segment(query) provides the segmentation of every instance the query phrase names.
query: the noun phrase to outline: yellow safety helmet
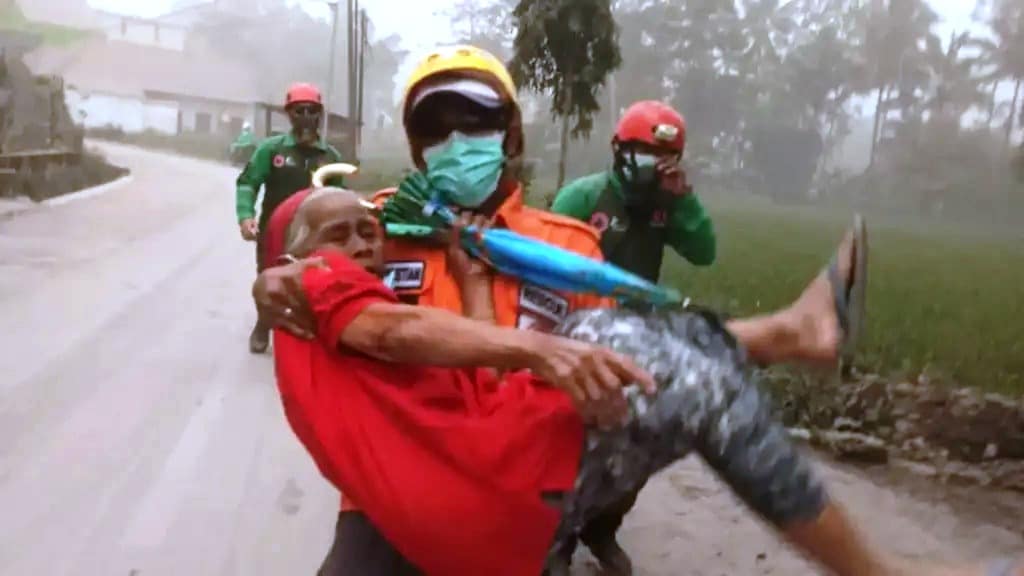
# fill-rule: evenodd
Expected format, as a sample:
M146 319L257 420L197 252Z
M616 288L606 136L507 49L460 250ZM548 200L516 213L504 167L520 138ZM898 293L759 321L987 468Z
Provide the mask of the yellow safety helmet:
M522 122L515 83L504 64L490 52L470 45L458 45L438 49L426 56L415 68L407 82L403 94L403 122L405 126L413 158L417 165L422 165L421 144L413 134L409 132L409 122L413 105L420 87L439 77L465 77L483 81L493 89L499 92L499 96L511 105L513 113L507 128L506 151L510 158L522 154L523 141Z
M495 80L508 99L517 104L517 89L508 71L502 62L488 51L469 45L456 46L438 49L427 56L417 65L407 83L403 95L403 110L409 105L411 96L418 85L428 79L438 75L456 73L462 71L471 71L484 74Z

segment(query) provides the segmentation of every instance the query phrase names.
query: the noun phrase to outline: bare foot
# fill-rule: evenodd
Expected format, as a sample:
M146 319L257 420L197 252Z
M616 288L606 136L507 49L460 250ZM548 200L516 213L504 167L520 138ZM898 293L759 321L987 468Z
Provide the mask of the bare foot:
M828 365L832 365L838 360L848 334L848 320L846 316L850 314L850 295L854 284L858 250L856 226L847 232L837 250L833 264L835 268L832 273L827 267L810 283L798 299L785 313L787 320L792 323L799 337L797 355L807 362Z

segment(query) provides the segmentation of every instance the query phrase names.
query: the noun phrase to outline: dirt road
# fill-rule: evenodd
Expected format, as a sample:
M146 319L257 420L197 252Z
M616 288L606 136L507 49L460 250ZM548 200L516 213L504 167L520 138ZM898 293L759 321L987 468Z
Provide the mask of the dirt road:
M254 314L247 295L253 267L252 247L241 242L233 225L233 171L224 166L104 144L112 161L132 168L132 180L104 194L65 205L28 211L0 223L0 575L312 575L328 545L338 495L322 480L285 424L272 379L271 360L249 355L244 344ZM807 574L812 572L744 512L696 462L689 462L652 481L623 531L624 543L635 555L640 575ZM984 521L1001 513L977 510L1000 502L978 494L964 510L879 485L858 473L827 467L838 496L877 533L873 537L907 553L973 557L1024 550L1022 534ZM588 562L581 554L579 574L589 573Z

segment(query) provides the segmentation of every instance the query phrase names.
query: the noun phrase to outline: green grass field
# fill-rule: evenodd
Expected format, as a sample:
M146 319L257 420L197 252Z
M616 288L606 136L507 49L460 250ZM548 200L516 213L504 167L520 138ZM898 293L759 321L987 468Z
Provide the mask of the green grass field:
M913 375L923 371L957 386L972 386L991 391L1024 393L1024 240L1020 234L1004 235L958 232L918 224L913 226L869 221L870 254L867 332L860 366L885 374ZM694 300L734 315L764 313L790 302L827 261L848 223L847 215L821 214L804 209L761 206L754 202L728 201L709 205L719 236L719 261L709 269L695 269L673 255L666 262L664 282L676 286Z
M891 214L868 215L870 250L867 330L858 362L860 368L895 377L927 374L934 381L1007 393L1024 394L1024 230L901 219ZM703 198L716 225L719 242L719 259L711 268L693 268L669 251L666 255L663 283L676 286L694 301L734 316L765 313L790 303L829 260L851 218L851 211L800 206L778 206L759 198L722 198L709 194ZM376 189L401 180L397 166L378 161L367 161L365 173L352 180L355 189ZM533 185L530 204L541 205L545 191L553 189L555 183L540 179Z

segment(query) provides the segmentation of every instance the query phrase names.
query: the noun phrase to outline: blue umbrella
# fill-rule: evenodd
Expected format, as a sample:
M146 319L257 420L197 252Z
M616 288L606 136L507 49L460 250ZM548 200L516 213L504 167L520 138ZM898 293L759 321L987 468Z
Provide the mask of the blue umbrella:
M506 229L490 229L482 231L467 226L463 233L463 245L470 254L487 262L499 272L549 289L572 292L593 293L625 300L644 302L652 305L663 306L681 303L683 298L677 291L659 286L611 264L597 261L539 240L527 237ZM434 201L425 206L424 215L436 215L448 223L453 223L456 217L448 208ZM388 232L403 235L427 235L428 227L391 228L395 224L388 224Z
M463 231L462 244L471 255L488 263L499 272L545 288L568 292L591 293L660 306L680 303L682 299L678 292L657 286L640 277L607 263L598 262L562 248L503 229L490 229L481 232L471 226ZM399 236L411 238L436 238L444 235L457 218L421 172L415 172L403 180L395 194L388 199L379 214L388 236Z
M586 292L615 297L621 300L640 301L659 306L679 303L683 300L677 291L655 285L640 277L608 263L596 261L581 255L535 239L529 238L505 229L491 229L479 234L467 229L467 239L463 242L471 253L489 262L500 272L549 289L576 292Z

